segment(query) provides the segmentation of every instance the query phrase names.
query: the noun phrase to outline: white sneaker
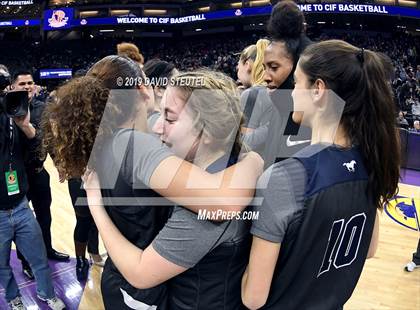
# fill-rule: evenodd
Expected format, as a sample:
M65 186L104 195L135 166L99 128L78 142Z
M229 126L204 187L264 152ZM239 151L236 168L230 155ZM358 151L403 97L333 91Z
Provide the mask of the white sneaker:
M47 302L48 305L50 309L55 310L65 310L66 308L66 307L63 301L57 297L55 297L48 299L37 296L41 301Z
M420 268L420 265L417 265L413 262L408 263L405 267L405 269L407 272L411 272L414 271L415 268Z
M25 310L27 309L24 305L20 296L17 297L9 302L8 304L11 310Z

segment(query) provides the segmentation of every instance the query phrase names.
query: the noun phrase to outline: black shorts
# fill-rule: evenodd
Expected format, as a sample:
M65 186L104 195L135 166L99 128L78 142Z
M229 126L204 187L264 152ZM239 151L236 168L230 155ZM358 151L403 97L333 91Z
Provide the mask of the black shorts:
M128 307L124 300L124 294L126 293L135 300L150 305L156 305L158 310L165 310L169 309L167 306L167 288L165 283L159 285L150 289L136 289L127 282L115 267L110 258L107 258L102 275L101 284L102 295L104 304L106 310L116 310L114 309L123 310L125 309L130 310L134 308Z

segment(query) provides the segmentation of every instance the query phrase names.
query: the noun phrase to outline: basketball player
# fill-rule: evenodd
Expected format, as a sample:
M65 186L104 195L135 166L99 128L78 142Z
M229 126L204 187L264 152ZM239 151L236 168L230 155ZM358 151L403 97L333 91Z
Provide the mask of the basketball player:
M178 74L178 71L173 64L168 62L157 59L152 59L147 61L143 69L146 76L150 84L153 88L154 96L154 102L153 106L148 109L148 127L150 133L154 125L161 114L160 107L161 101L166 88L170 83L170 79L174 76Z
M293 109L293 105L291 97L291 92L293 88L293 74L300 54L311 42L305 35L304 23L305 21L303 14L295 2L286 0L280 2L274 6L267 26L271 41L264 51L264 80L271 98L272 108L268 123L256 129L251 133L246 135L244 142L252 146L258 146L265 162L265 168L269 167L275 162L288 158L301 149L309 144L310 136L310 130L304 126L299 126L294 123L291 117L291 112Z
M130 264L137 271L123 274L134 285L143 288L151 287L170 279L167 283L169 288L168 303L169 309L239 309L243 307L240 296L240 282L249 250L248 221L234 220L218 223L197 219L197 214L176 205L170 218L153 242L142 254L140 249L136 255L125 255L125 265ZM177 156L187 155L187 159L210 172L217 172L236 162L242 147L239 140L240 136L238 129L242 115L239 104L239 96L234 81L222 74L210 71L201 70L189 73L182 73L175 78L176 83L189 78L204 81L196 85L182 86L170 86L165 93L162 108L165 112L156 124L154 129ZM93 200L100 198L101 194L99 190L87 190L88 199ZM107 231L106 245L114 237L112 232ZM95 215L100 206L91 206ZM153 278L158 278L158 282L148 282ZM113 251L110 256L121 254ZM119 264L118 268L125 270L124 266ZM233 143L233 154L229 154ZM104 223L99 216L100 226ZM156 263L150 264L143 263L152 261Z
M262 192L265 200L260 208L260 218L252 224L253 241L249 264L242 283L242 300L251 309L311 309L334 310L341 309L352 294L363 268L365 259L374 255L377 246L379 221L376 210L381 209L384 203L393 197L397 190L399 175L399 153L394 151L399 142L394 118L395 114L392 91L389 85L391 66L385 57L372 51L357 48L343 41L331 40L309 46L302 54L295 73L295 87L293 94L294 109L304 113L293 113L293 119L312 128L312 144L299 152L295 157L273 165L260 179L261 184L268 184ZM335 95L342 99L342 114Z
M245 48L241 53L237 68L238 77L242 84L246 89L241 96L241 104L245 117L245 123L242 132L249 133L263 126L267 128L272 112L272 104L265 86L264 77L264 52L270 41L266 39L259 39L256 43ZM262 137L251 136L253 139L244 138L248 146L257 151L262 150L266 138ZM266 128L263 133L267 134Z
M212 203L220 203L228 210L242 210L250 201L258 174L263 166L260 158L254 154L249 154L239 163L225 170L223 175L219 173L211 174L177 158L154 137L141 132L146 130L146 101L154 97L144 85L117 86L117 76L130 77L145 76L138 65L126 58L117 56L108 56L94 65L85 77L74 79L59 89L57 93L57 103L48 107L52 123L60 124L56 133L46 124L45 132L47 145L56 146L56 165L59 171L67 177L80 175L86 168L95 140L102 142L97 147L106 151L92 154L102 185L105 184L104 197L110 202L105 204L108 210L106 217L124 240L128 241L128 251L134 250L146 249L168 218L168 213L164 208L150 207L140 201L146 197L157 197L140 183L143 183L178 203L191 207L196 212L203 207L203 203L191 202L190 197L205 197L204 203L208 203L207 197L215 197ZM117 244L107 241L107 250L112 252L111 260L107 261L103 275L103 284L123 288L117 291L111 289L103 293L106 308L115 309L120 306L119 301L127 294L136 300L149 305L164 307L167 294L165 285L157 285L163 281L154 278L142 277L144 281L153 280L150 290L137 290L124 280L127 276L126 264L121 267L121 260L131 256L126 250L125 243ZM138 95L131 98L124 98L125 92L117 91L110 97L110 90L119 88ZM238 186L231 187L230 181L235 167L239 175ZM113 206L113 198L125 198L128 205ZM194 176L193 181L200 189L190 189L188 176L191 172ZM69 115L65 100L73 100L73 115ZM73 127L85 132L84 137L72 134ZM116 184L107 184L113 175L116 171ZM128 266L130 277L136 274L134 266ZM96 113L84 113L85 109L90 109ZM114 245L118 247L118 254L114 255ZM102 126L105 120L105 127L98 128L102 119ZM66 137L70 137L74 140L71 144ZM222 180L220 190L214 191L219 185ZM231 197L228 204L225 197ZM132 140L138 143L128 143ZM125 260L131 264L132 260ZM104 235L115 236L107 233Z

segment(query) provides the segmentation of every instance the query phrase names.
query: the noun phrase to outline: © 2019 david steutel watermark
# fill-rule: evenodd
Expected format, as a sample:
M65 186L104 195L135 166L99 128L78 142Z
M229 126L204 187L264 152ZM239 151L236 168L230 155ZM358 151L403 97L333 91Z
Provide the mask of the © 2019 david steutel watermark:
M169 86L188 87L199 87L204 86L204 78L200 77L180 77L176 78L172 77L173 78L163 77L155 77L151 78L145 77L117 77L116 83L118 87L124 87L130 88L138 86L159 86L165 88Z

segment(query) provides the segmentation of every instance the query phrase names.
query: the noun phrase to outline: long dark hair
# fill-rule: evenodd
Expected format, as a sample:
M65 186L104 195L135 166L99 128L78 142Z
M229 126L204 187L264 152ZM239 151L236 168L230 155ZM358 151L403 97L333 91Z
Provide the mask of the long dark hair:
M395 122L396 113L390 81L392 66L390 59L385 55L368 50L363 50L343 41L337 40L330 40L311 45L303 52L299 63L302 70L309 78L310 83L314 83L319 78L326 83L327 88L334 91L339 97L345 101L345 106L341 119L341 123L352 142L360 147L369 176L369 190L377 207L381 208L384 202L388 202L396 193L398 188L400 157L399 137Z
M305 18L303 13L299 8L296 3L290 0L285 0L276 4L273 8L267 24L267 31L271 40L276 42L280 42L284 43L285 48L293 63L293 67L288 77L281 87L284 89L292 89L294 84L293 81L293 74L296 68L300 55L308 45L312 44L312 41L305 35Z
M158 78L165 78L170 79L174 73L175 65L159 59L151 59L144 64L143 70L145 74L150 81L150 84L154 87L158 86L161 87L166 88L167 85L162 85L166 82L164 80Z

